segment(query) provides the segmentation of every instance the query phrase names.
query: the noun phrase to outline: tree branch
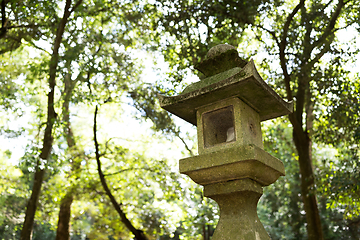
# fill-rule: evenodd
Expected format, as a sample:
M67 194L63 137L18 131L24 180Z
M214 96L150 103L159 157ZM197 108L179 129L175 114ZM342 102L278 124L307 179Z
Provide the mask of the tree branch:
M2 0L1 5L2 24L0 34L0 39L4 37L5 37L7 30L6 26L7 24L6 13L5 9L6 11L6 3L5 1L7 0Z
M339 0L339 1L336 7L335 11L332 16L329 22L329 23L324 31L323 35L316 41L313 43L313 47L311 48L315 48L315 47L320 45L324 43L331 33L332 34L333 34L333 30L340 14L342 9L345 5L346 4L343 0Z
M193 152L189 147L185 141L180 135L180 132L176 130L177 131L174 131L176 137L178 137L183 143L186 149L190 154L190 156L194 156L194 153Z
M74 7L70 10L71 13L75 11L77 7L81 4L83 0L79 0L75 3Z
M7 27L7 29L22 28L33 28L38 27L38 25L32 24L25 24L21 25L11 26Z
M310 47L311 51L316 47L323 45L323 47L319 53L309 62L309 66L311 67L322 58L323 55L329 51L330 45L333 41L335 37L334 33L339 29L335 29L335 26L338 19L343 8L348 2L345 3L343 0L339 0L339 1L329 23L324 31L324 32L320 38L316 41Z
M284 77L284 81L287 95L287 99L288 101L292 101L293 100L293 96L290 83L291 83L291 76L288 71L287 68L286 50L288 33L290 26L291 23L295 16L298 12L305 4L305 0L301 0L298 4L288 16L284 25L283 30L282 36L281 40L279 44L279 53L280 63L283 73ZM296 136L303 139L304 137L304 133L302 127L301 118L300 120L296 117L295 113L299 112L297 107L295 111L296 112L289 114L289 119L293 126L294 132ZM295 102L298 102L298 98L297 101Z
M28 43L35 48L44 52L48 54L49 55L51 55L51 53L46 50L47 49L42 48L39 46L37 46L34 42L30 41L31 42L27 41L27 43Z
M128 171L136 170L140 170L153 171L149 168L126 168L128 169L123 169L119 171L111 173L105 174L103 175L105 176L109 176L118 174Z
M276 43L279 48L280 48L280 44L279 40L276 36L275 32L270 30L266 28L261 25L257 25L255 26L265 31L271 35L273 39Z
M300 8L304 6L305 0L300 0L299 4L293 9L292 13L288 16L286 21L284 25L282 37L279 47L280 62L282 70L284 75L284 79L287 95L287 99L288 101L292 101L292 93L290 84L291 78L290 74L288 73L287 66L287 61L285 55L285 51L287 43L287 36L291 22L296 14L300 9Z
M288 16L283 29L284 29L282 38L281 43L284 47L286 46L286 42L287 34L289 30L290 25L293 19L296 14L300 9L300 8L304 6L305 0L300 0L299 4L293 9L292 13Z
M120 217L122 222L124 223L128 230L132 232L135 236L137 240L148 240L147 238L142 231L135 228L121 208L121 203L119 204L116 200L114 196L112 194L106 182L105 176L101 168L101 163L100 159L99 146L97 139L97 122L98 106L96 106L94 114L94 124L93 129L94 139L95 151L97 166L98 172L101 182L102 185L104 189L115 209L118 213Z

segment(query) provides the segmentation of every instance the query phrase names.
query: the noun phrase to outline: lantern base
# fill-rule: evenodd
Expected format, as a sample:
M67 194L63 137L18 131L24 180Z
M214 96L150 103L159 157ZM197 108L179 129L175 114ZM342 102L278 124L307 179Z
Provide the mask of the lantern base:
M262 149L254 145L236 146L236 145L231 148L223 149L219 151L186 158L180 160L179 165L180 173L186 174L195 182L203 186L220 182L226 182L234 180L250 178L257 182L263 186L267 186L273 183L281 176L285 176L285 169L282 162Z
M213 240L271 240L259 219L257 213L257 204L263 192L261 185L250 179L241 179L237 180L213 184L204 186L204 195L214 200L218 203L220 210L220 218L212 239Z

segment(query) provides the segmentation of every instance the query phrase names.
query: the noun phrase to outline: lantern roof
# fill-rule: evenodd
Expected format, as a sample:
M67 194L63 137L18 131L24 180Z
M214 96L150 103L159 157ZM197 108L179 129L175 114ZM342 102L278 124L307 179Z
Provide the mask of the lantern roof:
M159 95L160 105L161 107L190 123L196 126L196 110L203 106L233 97L237 97L243 101L259 113L260 119L262 121L290 114L293 110L293 103L284 101L261 77L256 69L253 60L247 62L239 57L235 48L226 44L222 44L214 47L207 53L207 59L194 67L204 74L205 78L186 87L182 93L176 96L167 96Z

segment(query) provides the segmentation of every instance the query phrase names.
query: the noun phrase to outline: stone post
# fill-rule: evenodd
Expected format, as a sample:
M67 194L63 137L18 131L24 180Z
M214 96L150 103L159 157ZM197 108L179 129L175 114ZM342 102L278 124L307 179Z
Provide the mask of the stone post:
M188 86L180 95L171 97L159 96L161 107L187 121L197 126L198 136L198 149L199 155L189 158L181 159L179 163L180 172L187 175L194 181L204 187L204 196L211 198L218 203L220 210L220 218L212 239L217 240L261 240L270 239L259 219L257 213L257 203L263 192L263 187L272 184L281 176L285 174L283 163L263 150L261 127L259 122L291 113L293 108L292 103L287 103L270 88L259 75L251 59L248 63L240 58L235 48L229 45L223 44L213 47L208 53L206 59L195 67L205 75L204 79Z

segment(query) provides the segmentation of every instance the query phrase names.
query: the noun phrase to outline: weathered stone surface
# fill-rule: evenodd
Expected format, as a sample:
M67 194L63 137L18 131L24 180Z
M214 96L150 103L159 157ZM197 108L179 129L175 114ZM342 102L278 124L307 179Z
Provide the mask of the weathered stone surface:
M211 48L208 52L206 56L207 59L212 58L219 56L224 53L230 50L235 50L236 52L236 48L234 46L227 44L220 44ZM221 66L221 63L220 64Z
M204 106L198 109L197 112L198 148L199 154L207 153L237 146L240 146L252 144L262 149L263 149L263 145L260 121L259 113L236 97L233 97ZM205 143L206 137L210 134L215 134L219 135L218 131L214 122L213 126L205 121L207 115L214 113L230 106L232 109L232 116L226 116L229 118L231 117L233 121L234 133L235 141L228 142L224 141L220 143L209 146ZM227 128L223 131L229 130ZM223 122L225 120L219 120ZM222 124L220 122L216 124Z
M285 176L285 170L282 162L262 149L253 145L242 146L240 147L235 145L234 147L225 149L218 151L179 160L179 166L180 172L187 175L195 182L202 185L206 185L215 183L248 178L257 181L262 186L266 186L273 183L281 176Z
M209 197L211 197L219 195L227 195L232 193L241 192L255 192L259 194L263 194L263 189L261 185L255 181L247 178L243 179L241 179L230 181L228 181L217 183L206 185L204 187L204 196Z
M293 108L293 104L286 102L272 89L265 83L258 73L252 60L240 71L231 77L216 82L210 81L207 86L199 85L200 88L177 96L166 97L159 94L159 98L161 107L196 126L197 123L196 118L196 109L209 104L231 97L237 97L253 108L253 109L259 113L260 119L262 121L281 116L291 113Z
M241 179L243 180L238 180L208 185L204 186L204 195L213 199L218 203L220 210L220 218L212 239L213 240L271 240L260 221L257 214L257 203L262 194L262 187L257 183L249 179Z
M216 74L224 72L230 69L238 67L241 68L245 66L247 62L239 57L238 53L234 47L230 45L225 44L221 44L214 47L210 49L205 60L194 67L201 72L206 77L214 76Z
M238 67L235 67L225 71L209 77L202 80L189 85L183 90L182 94L183 94L194 91L215 83L223 79L226 79L231 77L241 72L242 69Z

